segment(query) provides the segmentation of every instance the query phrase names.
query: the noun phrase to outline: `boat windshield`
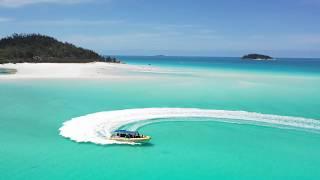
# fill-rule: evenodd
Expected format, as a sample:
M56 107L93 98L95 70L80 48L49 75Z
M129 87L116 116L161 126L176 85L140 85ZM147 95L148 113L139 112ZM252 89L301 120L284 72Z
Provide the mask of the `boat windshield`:
M136 131L131 131L121 130L118 130L114 131L112 136L122 137L127 138L136 138L143 137Z

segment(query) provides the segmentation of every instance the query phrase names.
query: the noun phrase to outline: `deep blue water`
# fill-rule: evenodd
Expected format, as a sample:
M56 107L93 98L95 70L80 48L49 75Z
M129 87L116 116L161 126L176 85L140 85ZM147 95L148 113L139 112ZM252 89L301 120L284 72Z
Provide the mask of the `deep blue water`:
M282 73L291 73L314 74L320 74L320 59L298 58L277 58L271 61L265 61L243 60L241 58L233 57L194 57L172 56L116 56L120 59L128 64L151 65L170 67L196 68L217 69L228 70L251 71L260 71Z

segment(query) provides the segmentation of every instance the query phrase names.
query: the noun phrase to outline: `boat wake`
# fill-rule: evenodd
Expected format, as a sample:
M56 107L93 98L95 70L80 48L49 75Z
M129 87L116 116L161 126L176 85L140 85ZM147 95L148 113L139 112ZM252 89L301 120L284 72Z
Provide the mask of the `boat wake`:
M105 145L106 144L129 144L131 143L113 141L109 139L113 131L125 125L132 124L131 130L137 129L147 124L162 121L168 121L168 118L192 118L191 121L204 121L200 118L212 118L207 120L237 123L257 124L267 126L285 127L299 129L305 129L320 132L320 120L298 117L283 116L242 111L214 110L208 109L186 108L144 108L140 109L130 109L100 112L77 117L63 123L63 126L59 129L61 136L68 138L77 142L88 142Z

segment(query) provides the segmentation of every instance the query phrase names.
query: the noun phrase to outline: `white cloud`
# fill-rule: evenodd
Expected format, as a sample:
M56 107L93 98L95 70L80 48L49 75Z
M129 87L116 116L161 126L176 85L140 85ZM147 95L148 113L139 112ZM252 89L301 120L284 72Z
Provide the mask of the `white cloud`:
M309 5L314 6L316 5L316 6L320 5L320 0L300 0L299 2L301 3L299 4L311 6Z
M18 7L27 5L43 3L48 3L65 4L73 4L87 2L92 0L0 0L0 6L7 7Z
M91 48L102 51L105 50L127 50L142 49L146 51L160 50L185 51L193 52L194 51L202 52L206 51L208 52L217 50L246 52L260 52L287 51L289 52L298 50L307 52L308 51L316 51L320 50L317 45L320 43L320 36L315 34L313 35L282 35L274 36L260 35L249 37L230 37L216 34L204 34L190 33L190 34L171 32L146 32L131 32L102 35L72 35L63 37L63 39L84 47Z
M8 22L14 20L12 18L2 17L0 17L0 22Z
M261 35L255 35L243 37L231 37L220 35L208 34L190 34L171 32L161 32L142 31L138 32L127 32L95 35L75 34L68 36L62 36L59 38L83 47L96 50L102 53L117 54L151 54L186 55L221 55L232 54L234 57L246 53L254 52L270 54L276 56L281 56L285 57L290 56L300 56L305 55L308 57L312 57L319 56L320 49L316 46L320 41L320 36L316 34L310 35L279 35L275 36Z
M215 48L219 48L219 44L212 40L220 38L215 36L209 35L208 36L195 34L186 34L175 32L130 32L128 33L121 33L105 35L74 35L62 38L73 43L84 47L91 48L98 50L109 49L120 50L131 49L157 50L163 50L167 49L174 50L187 50L191 51L200 50L209 50Z
M119 20L89 20L71 19L61 19L57 20L42 20L24 21L20 22L20 24L31 26L88 26L105 25L113 25L123 23L123 21Z
M291 40L296 43L307 44L314 46L315 45L319 46L320 44L320 34L299 34L301 35L297 34L299 35L292 35L287 38L291 39Z

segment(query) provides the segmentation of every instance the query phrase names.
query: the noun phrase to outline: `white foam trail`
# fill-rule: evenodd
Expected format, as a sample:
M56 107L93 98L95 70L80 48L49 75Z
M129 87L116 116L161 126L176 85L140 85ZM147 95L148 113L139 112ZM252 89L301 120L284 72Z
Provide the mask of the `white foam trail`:
M121 143L109 139L112 131L113 131L122 126L132 123L144 121L135 125L134 130L142 126L153 122L166 121L166 118L184 118L189 117L196 118L200 117L205 118L217 118L212 120L216 121L233 122L238 121L236 122L256 123L262 123L266 125L277 125L295 128L300 128L317 131L320 131L320 121L315 119L297 117L283 116L242 111L215 110L211 110L192 108L145 108L141 109L132 109L109 111L94 113L79 117L77 117L65 122L59 130L61 135L77 142L89 142L99 144L112 144Z

